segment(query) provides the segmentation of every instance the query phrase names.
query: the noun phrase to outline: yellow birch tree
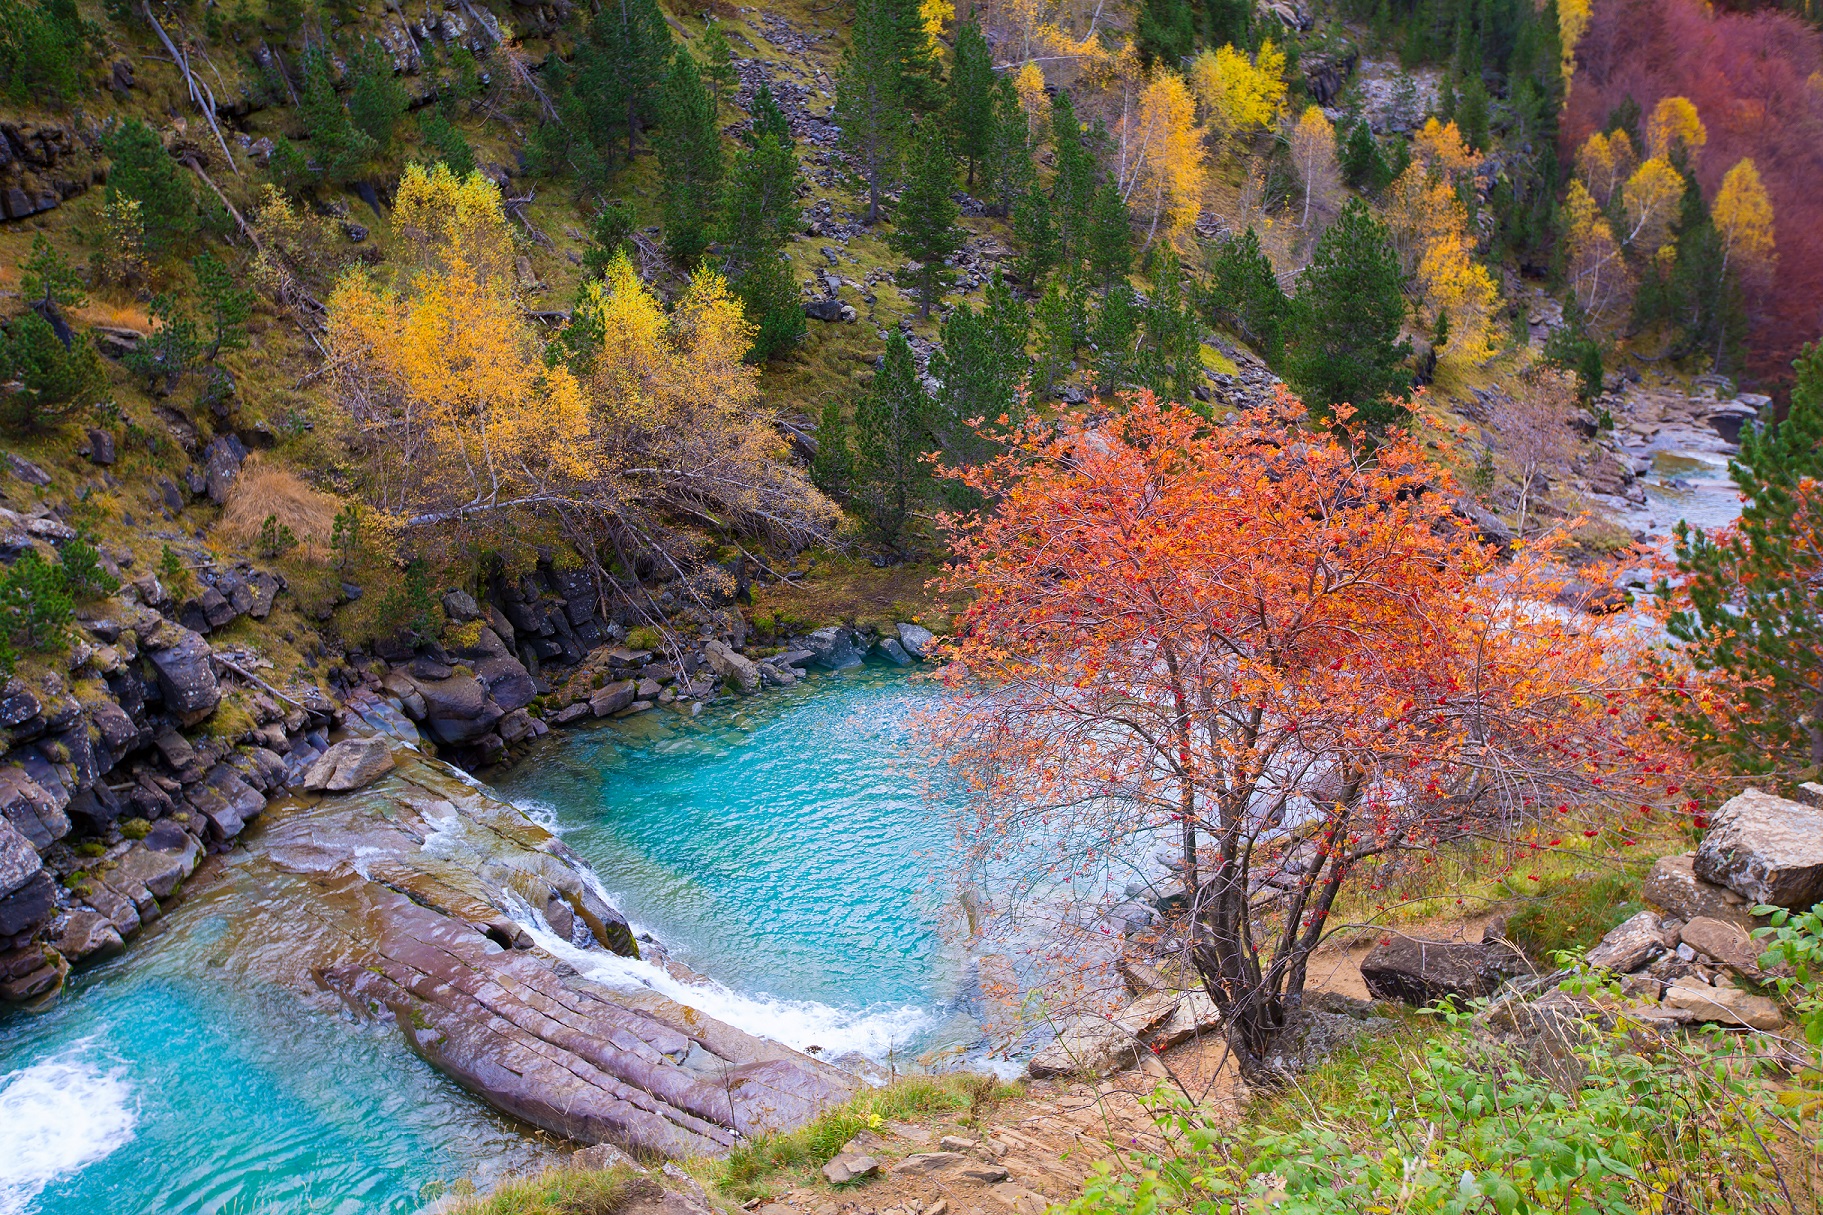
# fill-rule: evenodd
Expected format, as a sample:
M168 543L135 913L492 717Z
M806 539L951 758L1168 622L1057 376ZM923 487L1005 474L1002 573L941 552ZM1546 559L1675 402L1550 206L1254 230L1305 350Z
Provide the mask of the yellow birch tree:
M1200 211L1206 178L1206 168L1200 132L1195 124L1195 105L1182 77L1171 71L1159 71L1142 91L1133 115L1123 120L1121 133L1124 175L1121 187L1130 207L1150 216L1147 243L1151 242L1163 221L1167 237L1174 239L1193 225Z
M1724 271L1734 267L1747 276L1762 277L1770 273L1776 259L1773 208L1753 160L1749 158L1740 161L1725 174L1712 207L1712 218L1722 238L1724 250Z

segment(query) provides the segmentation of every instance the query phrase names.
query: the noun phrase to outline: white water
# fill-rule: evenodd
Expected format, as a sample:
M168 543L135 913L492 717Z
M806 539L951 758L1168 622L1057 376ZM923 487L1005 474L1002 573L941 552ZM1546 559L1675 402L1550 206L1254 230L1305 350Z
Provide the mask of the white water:
M0 1215L21 1215L47 1185L102 1159L131 1140L138 1120L133 1092L122 1071L104 1068L97 1060L90 1040L84 1040L57 1055L0 1078Z

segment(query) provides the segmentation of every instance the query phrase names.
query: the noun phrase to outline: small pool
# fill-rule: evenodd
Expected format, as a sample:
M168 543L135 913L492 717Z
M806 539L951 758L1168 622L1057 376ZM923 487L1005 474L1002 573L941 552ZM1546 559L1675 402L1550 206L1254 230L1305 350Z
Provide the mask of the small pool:
M711 707L695 719L667 710L554 736L497 786L554 827L592 864L627 915L716 985L690 989L643 963L607 964L603 978L665 986L717 1017L828 1058L857 1053L886 1064L967 1048L981 1032L959 1004L965 960L941 930L951 902L943 877L948 840L930 793L944 771L909 750L908 719L937 692L901 671L867 667ZM0 1017L0 1214L410 1212L460 1178L482 1185L556 1157L560 1149L474 1100L409 1052L392 1026L357 1023L326 996L293 992L259 978L233 916L260 892L245 866L228 865L224 878L187 896L121 957L84 972L48 1013ZM604 954L572 959L601 967Z

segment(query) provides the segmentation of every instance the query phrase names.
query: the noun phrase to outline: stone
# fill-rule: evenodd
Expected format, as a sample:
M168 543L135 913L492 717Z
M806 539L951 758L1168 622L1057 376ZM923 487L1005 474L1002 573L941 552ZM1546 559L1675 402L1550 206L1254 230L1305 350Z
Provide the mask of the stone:
M1823 811L1750 788L1726 802L1715 816L1693 860L1696 877L1731 889L1756 904L1768 904L1805 911L1823 898Z
M832 626L828 626L813 631L806 640L813 656L811 660L827 669L836 670L860 665L862 660L861 654L855 647L847 630Z
M823 1166L823 1176L833 1185L842 1184L878 1175L881 1169L880 1162L872 1155L843 1153L837 1156Z
M413 680L425 703L426 714L424 724L436 742L452 745L475 741L491 732L504 713L497 705L490 703L486 689L473 676L458 674L443 680Z
M608 1142L574 1151L569 1158L570 1167L592 1171L604 1171L618 1167L624 1167L643 1172L643 1168L628 1154Z
M1400 935L1391 937L1372 949L1361 962L1361 973L1368 990L1375 998L1397 1000L1420 1007L1448 997L1475 999L1491 995L1505 980L1529 972L1524 957L1508 945L1496 943L1441 942Z
M12 893L0 899L0 937L16 936L48 920L56 908L55 883L47 872L40 870Z
M48 486L51 482L51 476L41 467L13 452L6 452L4 457L7 469L15 478L35 486Z
M184 725L193 725L210 715L220 701L220 690L213 667L212 652L206 641L191 629L168 623L146 640L166 709ZM155 646L155 640L169 643Z
M302 783L310 791L345 792L364 787L393 769L395 765L391 749L384 739L377 737L347 739L330 747L305 773Z
M591 707L588 701L577 701L559 710L551 719L552 723L558 725L568 725L580 719L591 715Z
M129 898L134 898L133 889L141 886L154 897L161 900L171 897L181 882L192 873L200 855L200 848L194 838L184 832L184 842L178 851L164 851L146 846L144 841L138 842L120 857L115 867L101 874L103 884Z
M1598 944L1587 953L1586 960L1590 965L1619 973L1628 973L1638 969L1664 951L1661 919L1656 913L1646 910L1638 913L1608 932Z
M35 780L20 766L0 767L0 814L35 850L42 852L70 832L71 824L66 813L70 795L54 780L49 788Z
M1034 1054L1026 1067L1029 1075L1037 1079L1081 1073L1104 1077L1136 1062L1142 1047L1142 1037L1170 1018L1178 1006L1178 993L1163 992L1142 998L1116 1012L1112 1017L1089 1015L1076 1017L1063 1025L1054 1040Z
M825 322L838 322L842 320L843 303L838 297L828 296L809 301L804 304L804 311L807 317Z
M529 714L522 709L517 709L503 716L498 725L498 731L503 741L508 744L517 743L533 733L533 724Z
M929 655L936 640L935 635L929 630L917 624L908 622L899 622L896 626L899 642L908 653L921 661Z
M1680 932L1680 940L1696 952L1707 956L1750 979L1759 979L1765 974L1758 963L1763 950L1741 925L1706 917L1697 917L1684 925Z
M109 466L115 463L117 458L115 442L112 434L105 430L90 428L86 434L86 450L83 454L93 463L103 466Z
M1017 1215L1044 1215L1051 1205L1050 1200L1043 1195L1010 1181L1006 1181L992 1187L988 1192L999 1204Z
M1693 978L1685 978L1672 983L1664 995L1663 1004L1673 1009L1680 1009L1694 1014L1699 1021L1743 1026L1760 1030L1775 1030L1783 1024L1783 1017L1776 1003L1767 998L1751 994L1731 985L1710 987Z
M876 644L876 650L884 657L899 666L909 665L914 660L897 639L893 638L882 638Z
M230 488L247 455L246 447L232 434L216 437L203 452L204 473L206 480L206 491L211 501L218 507L226 505Z
M1145 1043L1155 1051L1167 1050L1189 1040L1209 1035L1218 1030L1222 1017L1213 1000L1202 989L1180 993L1178 1001L1170 1016L1148 1036Z
M938 1151L912 1154L893 1165L891 1172L896 1176L932 1176L941 1181L983 1185L990 1185L1007 1180L1009 1173L1004 1167L986 1163L956 1151Z
M43 869L38 852L30 841L7 818L0 818L0 897L4 897L18 890Z
M474 665L478 677L485 683L490 697L503 711L510 712L522 709L531 704L538 694L536 684L526 667L516 658L507 653L478 660Z
M72 911L65 919L53 941L59 953L72 962L79 962L94 956L104 956L119 951L124 943L120 931L108 918L93 910Z
M704 644L704 655L710 667L727 683L749 693L759 690L761 682L760 672L756 663L735 651L724 642L715 638Z
M604 717L625 709L633 703L636 697L637 681L623 680L606 684L592 693L588 702L589 709L595 717Z
M1704 917L1722 920L1751 928L1761 923L1752 914L1746 899L1733 891L1706 881L1695 875L1693 854L1660 857L1645 879L1641 895L1647 903L1667 914L1686 921Z

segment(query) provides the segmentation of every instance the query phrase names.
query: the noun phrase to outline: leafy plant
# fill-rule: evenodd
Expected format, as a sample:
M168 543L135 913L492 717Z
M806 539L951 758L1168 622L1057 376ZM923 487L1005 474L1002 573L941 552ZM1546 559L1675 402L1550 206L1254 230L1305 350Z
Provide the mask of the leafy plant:
M1753 935L1768 946L1760 959L1761 966L1770 968L1787 967L1792 973L1775 979L1778 990L1793 1006L1806 1041L1815 1047L1823 1047L1823 993L1819 993L1819 981L1823 979L1823 903L1803 913L1772 906L1756 906L1755 914L1769 916L1771 926L1755 929Z
M119 587L119 581L102 566L100 552L94 544L92 536L85 530L79 530L77 535L63 545L59 553L66 591L76 602L90 602L113 594Z
M0 335L0 379L17 379L22 389L0 399L0 423L13 430L30 432L47 429L78 409L98 402L107 385L106 372L88 334L75 335L66 347L51 324L36 311L28 311L13 320Z
M279 558L298 545L298 540L292 529L278 520L277 516L269 514L262 523L255 545L256 556L266 559Z

